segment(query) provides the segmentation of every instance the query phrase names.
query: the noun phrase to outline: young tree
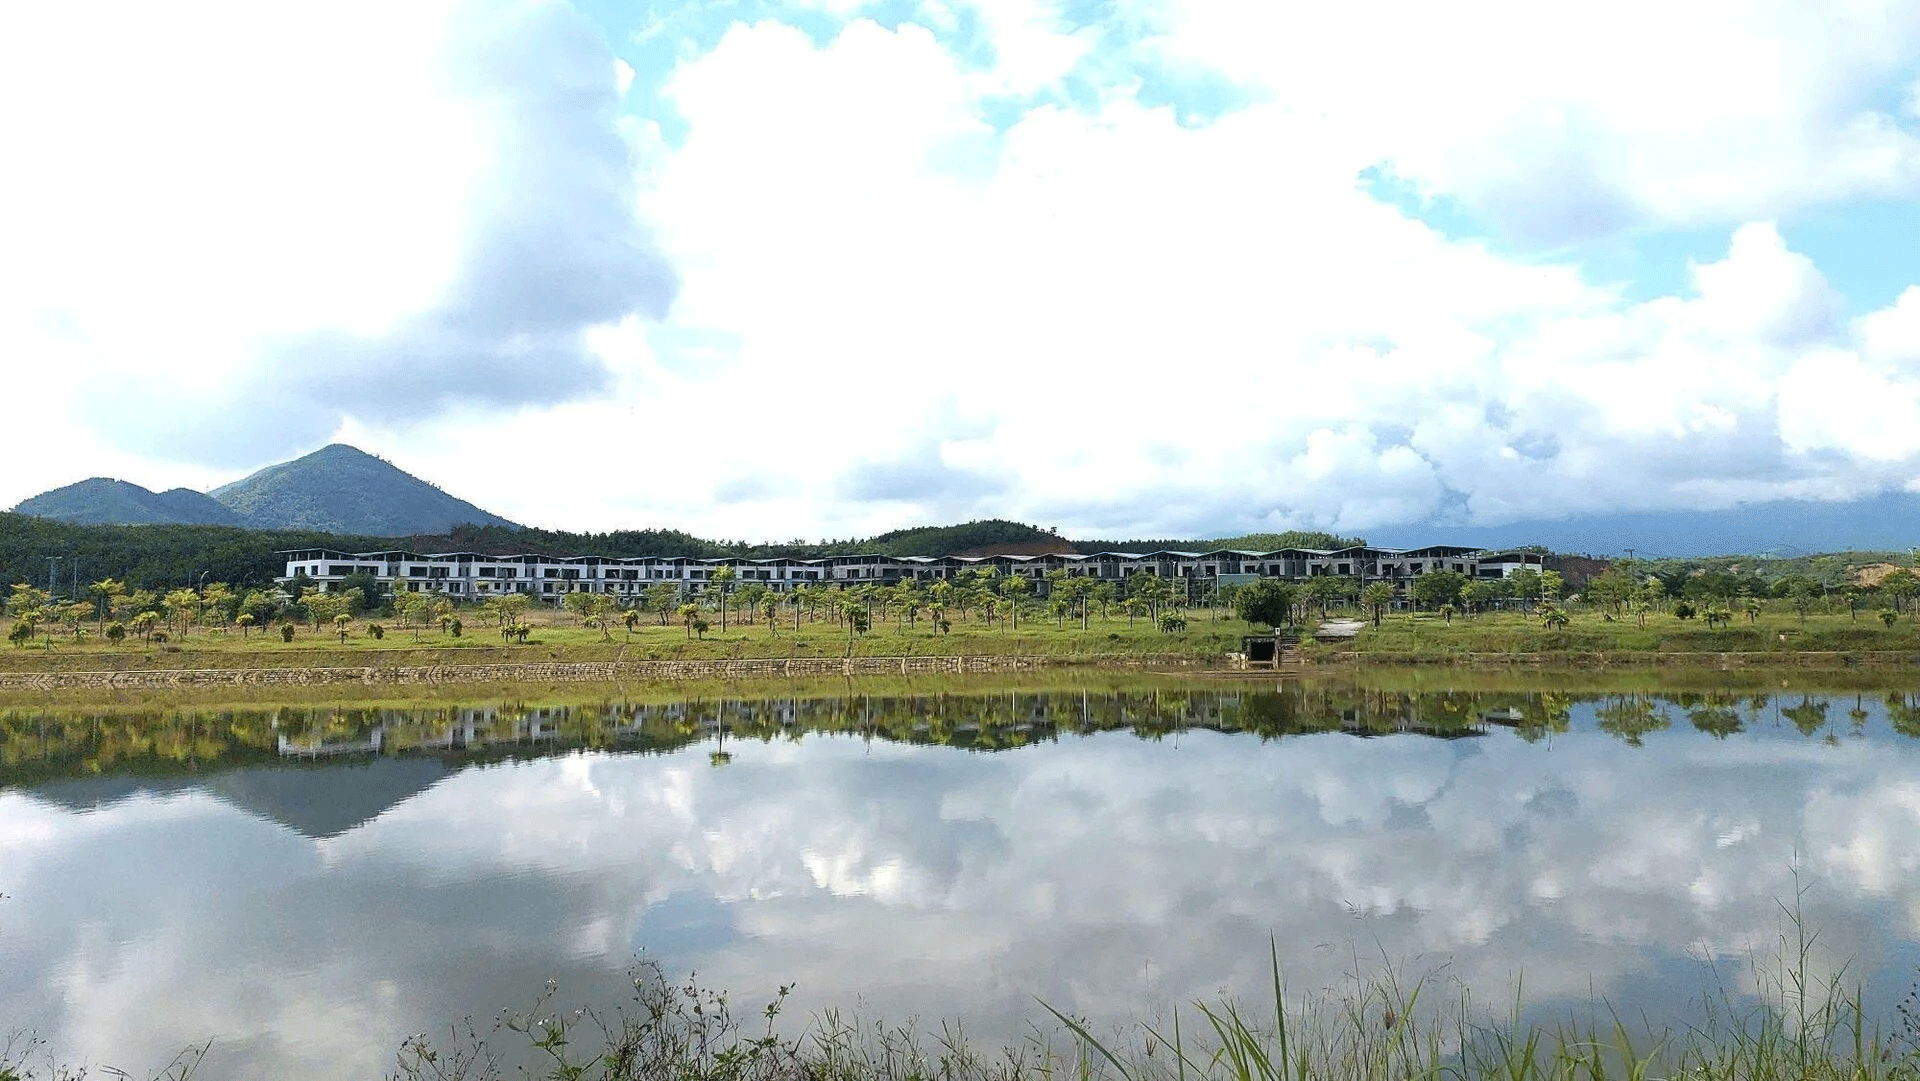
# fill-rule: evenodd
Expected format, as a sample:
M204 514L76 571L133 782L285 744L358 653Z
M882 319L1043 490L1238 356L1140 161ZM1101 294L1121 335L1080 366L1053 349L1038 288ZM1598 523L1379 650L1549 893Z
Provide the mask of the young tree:
M583 625L595 627L602 631L604 641L611 641L611 626L616 622L617 602L613 595L601 593L584 593L588 600L584 606L582 619Z
M1636 585L1632 578L1619 570L1611 570L1590 580L1584 590L1586 597L1605 608L1621 612L1627 603L1632 600L1636 590Z
M200 595L193 590L184 588L168 592L163 600L167 613L171 630L177 635L184 635L186 627L190 621L197 618L202 601Z
M240 603L240 612L251 615L256 625L270 621L280 606L271 594L257 590L249 590Z
M36 615L50 603L51 597L49 593L35 588L25 582L19 582L13 586L8 601L8 611L16 620L29 613Z
M87 588L87 592L97 601L97 619L103 630L107 620L113 616L115 608L123 601L129 589L125 583L109 577L92 583Z
M1002 587L1002 593L1008 604L1008 610L1011 616L1013 629L1017 629L1020 607L1032 589L1032 581L1023 574L1015 573L1007 576Z
M1417 576L1410 587L1414 600L1432 607L1450 606L1460 602L1464 589L1470 583L1464 574L1448 570L1436 570Z
M1294 586L1276 579L1263 578L1242 588L1234 596L1234 611L1239 618L1249 623L1265 624L1276 629L1293 621L1293 609L1296 593Z
M1809 579L1798 579L1791 585L1788 595L1789 601L1804 624L1811 609L1816 605L1819 593L1818 586Z
M1493 583L1481 580L1474 580L1467 583L1461 591L1461 600L1469 617L1482 610L1493 601L1496 595Z
M575 616L584 627L591 614L596 608L596 598L602 595L581 590L566 593L562 600L563 607Z
M666 626L680 603L680 587L677 582L661 581L649 586L644 595L646 608L657 614L661 626Z
M74 601L59 607L59 613L63 622L67 624L70 632L77 642L82 636L81 625L93 616L95 609L95 603L88 601Z
M758 618L761 602L770 591L768 585L750 581L740 587L734 595L735 602L741 610L744 618L749 626Z
M1310 578L1305 585L1306 592L1318 605L1323 621L1327 618L1330 604L1347 596L1350 583L1349 579L1331 575L1323 575Z
M710 587L716 592L721 619L721 629L724 634L727 627L727 619L732 587L738 573L732 566L722 566L715 569L710 576Z
M1527 603L1529 607L1542 596L1542 574L1530 567L1522 567L1508 578L1514 595Z
M1540 586L1541 596L1548 601L1558 601L1564 593L1564 579L1559 571L1547 570L1540 573Z
M1896 611L1905 611L1909 606L1910 599L1920 592L1920 576L1916 576L1913 571L1901 567L1882 578L1878 584L1881 591L1893 600L1893 606Z
M843 618L848 628L849 646L856 634L865 635L871 628L871 618L865 603L857 598L850 598L842 601Z
M201 613L203 620L208 614L213 617L223 629L229 620L230 608L235 603L235 595L231 587L225 582L213 582L207 584L202 591L203 608Z
M1091 605L1098 606L1104 621L1109 616L1110 608L1116 597L1116 584L1109 580L1097 580L1089 587L1086 600ZM1083 607L1083 629L1085 626L1085 611Z
M1374 582L1365 587L1361 596L1361 603L1372 611L1374 626L1379 627L1382 623L1385 610L1394 602L1396 591L1392 584L1385 582Z

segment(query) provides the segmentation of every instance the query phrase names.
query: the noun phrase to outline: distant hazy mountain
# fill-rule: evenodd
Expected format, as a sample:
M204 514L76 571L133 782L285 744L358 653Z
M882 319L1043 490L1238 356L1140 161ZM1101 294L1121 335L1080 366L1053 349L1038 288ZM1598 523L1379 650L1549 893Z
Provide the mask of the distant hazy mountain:
M211 496L239 515L245 525L260 529L287 529L386 537L447 533L460 524L493 525L517 528L516 524L456 498L378 458L350 446L333 444L293 461L267 467L239 481L212 490Z
M1497 549L1537 543L1558 552L1625 555L1630 548L1637 557L1688 557L1727 554L1863 551L1905 551L1920 544L1920 494L1886 493L1869 499L1840 503L1788 501L1744 505L1715 511L1674 511L1590 516L1483 527L1412 525L1366 531L1369 543L1396 548L1441 542Z
M196 524L241 525L240 515L206 494L182 488L157 493L129 482L104 478L91 478L35 496L13 508L18 513L85 524Z

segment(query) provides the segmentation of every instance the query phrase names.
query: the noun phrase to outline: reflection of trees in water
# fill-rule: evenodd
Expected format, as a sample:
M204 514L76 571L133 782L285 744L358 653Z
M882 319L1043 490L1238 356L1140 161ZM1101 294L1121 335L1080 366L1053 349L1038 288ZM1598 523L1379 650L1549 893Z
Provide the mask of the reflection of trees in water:
M1744 730L1745 726L1739 711L1740 698L1731 694L1719 693L1710 693L1699 697L1697 701L1690 704L1687 715L1693 727L1718 739L1725 739Z
M1630 746L1639 747L1643 745L1643 737L1653 732L1668 729L1671 725L1671 717L1661 703L1653 695L1639 694L1610 695L1596 711L1597 725L1601 730L1617 736Z
M1828 723L1828 703L1824 700L1816 702L1809 697L1803 695L1799 704L1782 709L1782 714L1790 720L1798 731L1807 736L1812 736L1826 727Z
M1914 696L1906 692L1890 692L1884 698L1889 723L1894 731L1906 736L1920 738L1920 704L1916 704Z
M1574 706L1594 702L1597 727L1632 746L1671 726L1675 709L1698 731L1722 740L1752 728L1773 707L1809 736L1830 730L1831 699L1801 693L1789 704L1764 695L1721 692L1623 693L1410 691L1290 682L1269 688L1153 688L1118 691L1018 691L878 696L854 692L814 697L709 696L668 703L601 702L561 706L516 702L403 710L372 707L287 707L255 710L123 712L96 714L21 711L0 715L0 784L21 785L48 779L103 774L164 775L282 760L283 755L318 759L340 754L431 754L456 764L585 749L660 754L724 737L735 754L748 744L824 733L986 752L1005 751L1070 735L1122 731L1149 740L1195 730L1251 734L1266 740L1333 731L1362 736L1405 734L1450 738L1506 727L1529 742L1569 731ZM1894 691L1880 701L1892 731L1920 738L1920 696ZM1870 719L1869 699L1855 694L1848 716L1857 735Z

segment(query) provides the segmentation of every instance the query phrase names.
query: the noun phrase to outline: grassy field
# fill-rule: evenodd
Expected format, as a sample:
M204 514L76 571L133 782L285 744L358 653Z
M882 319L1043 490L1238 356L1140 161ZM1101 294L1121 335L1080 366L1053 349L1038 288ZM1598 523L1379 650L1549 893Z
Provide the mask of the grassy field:
M1184 629L1165 634L1145 618L1093 618L1084 629L1075 619L1025 618L1017 625L955 620L944 634L929 621L877 623L867 634L852 634L839 622L783 619L779 627L733 625L696 635L680 625L644 621L632 628L590 629L563 612L533 613L527 640L509 642L475 615L459 636L437 625L413 628L383 620L384 638L374 638L365 619L351 624L344 640L333 630L299 626L290 642L276 632L195 626L164 641L108 641L90 624L77 640L68 628L42 628L29 645L0 649L0 671L69 671L461 665L558 661L614 661L1009 655L1067 658L1173 655L1218 662L1240 648L1242 635L1265 631L1217 610L1190 610ZM1307 660L1334 660L1347 653L1374 660L1444 661L1479 654L1628 653L1674 655L1734 652L1788 657L1798 653L1920 652L1920 622L1905 616L1886 626L1874 611L1800 614L1770 611L1714 628L1664 612L1610 619L1597 611L1572 605L1567 626L1552 629L1517 611L1445 618L1430 612L1393 612L1349 642L1303 642L1300 655Z
M86 638L76 641L65 628L43 629L31 645L0 650L0 670L43 671L461 664L563 661L713 660L801 657L1030 655L1062 656L1170 654L1220 656L1236 648L1250 626L1236 619L1190 612L1185 630L1166 635L1143 619L1094 619L1084 630L1077 621L1022 620L1019 625L953 621L949 633L938 633L929 621L880 623L867 633L850 635L844 625L807 620L796 630L789 618L774 632L764 624L711 629L697 637L681 626L642 622L630 632L618 626L609 633L581 626L568 615L548 612L533 614L526 642L505 642L496 628L470 622L457 637L437 626L409 628L384 620L384 638L370 637L367 620L353 623L344 642L336 632L299 627L291 643L272 631L194 628L161 644L130 638L117 644L104 640L90 624Z
M1649 613L1643 625L1631 616L1607 620L1602 613L1575 608L1566 627L1549 630L1540 620L1512 611L1446 619L1436 614L1398 612L1387 615L1378 628L1369 625L1352 644L1326 648L1366 653L1442 656L1472 653L1601 652L1694 653L1745 652L1784 654L1803 652L1920 651L1920 624L1904 616L1889 627L1873 612L1798 615L1793 613L1763 612L1754 622L1737 615L1731 624L1710 628L1698 618L1682 620L1670 613Z

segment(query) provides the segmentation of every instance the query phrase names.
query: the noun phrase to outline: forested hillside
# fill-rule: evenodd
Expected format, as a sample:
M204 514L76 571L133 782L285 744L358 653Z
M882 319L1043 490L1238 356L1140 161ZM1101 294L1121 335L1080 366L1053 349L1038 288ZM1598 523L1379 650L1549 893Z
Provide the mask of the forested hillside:
M1267 552L1289 547L1324 550L1334 550L1368 543L1364 538L1340 536L1325 532L1296 530L1279 533L1250 534L1223 538L1197 540L1192 538L1178 539L1091 540L1076 542L1082 552L1114 551L1147 552L1162 550L1183 551L1202 551L1226 549Z
M266 584L285 567L272 556L276 550L308 546L366 549L392 546L391 540L288 531L253 531L227 526L171 525L84 525L12 513L0 513L0 586L25 581L44 588L49 574L49 557L59 557L54 565L62 594L70 593L76 567L81 584L111 576L143 588L176 587L201 578L237 584Z
M265 585L285 567L273 553L290 548L323 547L352 551L399 549L421 552L471 551L492 554L597 555L615 557L669 556L763 558L782 556L805 558L842 554L939 555L983 546L1059 538L1033 527L1000 520L895 531L874 538L776 544L723 543L675 530L626 530L595 534L500 526L462 526L444 534L393 538L290 530L256 531L230 527L182 525L86 525L0 512L0 587L23 580L45 588L50 557L58 557L59 592L70 592L76 563L81 583L111 576L143 589L182 584L201 578L239 585Z
M86 524L118 523L127 524L167 523L233 525L243 524L235 512L203 493L181 488L158 493L129 482L105 478L91 478L26 499L14 509L18 513Z

